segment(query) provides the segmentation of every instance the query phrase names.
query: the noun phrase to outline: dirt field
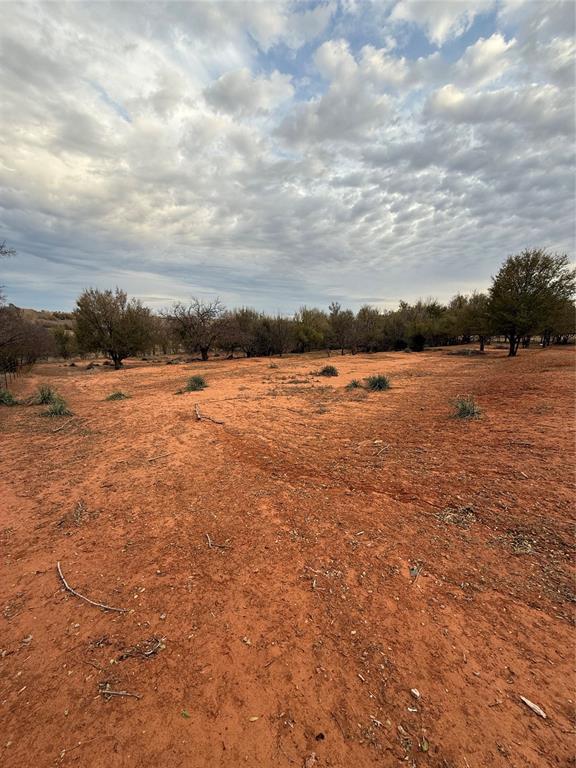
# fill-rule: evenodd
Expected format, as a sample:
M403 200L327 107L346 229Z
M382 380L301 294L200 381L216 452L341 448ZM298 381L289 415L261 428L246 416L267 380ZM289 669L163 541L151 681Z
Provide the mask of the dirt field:
M328 380L311 375L325 357L221 361L176 365L130 362L124 370L43 365L17 383L18 397L31 396L40 383L50 383L70 402L74 418L45 418L42 405L1 409L0 565L0 763L6 768L62 766L173 768L428 766L442 768L574 766L573 501L573 349L526 350L511 361L498 349L481 358L454 357L444 351L331 357L341 376ZM451 400L460 393L475 394L484 416L471 422L451 418ZM380 372L390 374L393 389L382 393L345 390L349 380ZM58 560L69 584L84 595L128 612L103 612L65 591L55 569ZM192 373L204 374L210 386L201 393L174 394ZM132 399L108 403L104 397L120 388ZM547 712L544 720L521 701L523 695ZM105 689L138 694L142 698L102 695ZM195 419L194 404L204 414L224 423Z

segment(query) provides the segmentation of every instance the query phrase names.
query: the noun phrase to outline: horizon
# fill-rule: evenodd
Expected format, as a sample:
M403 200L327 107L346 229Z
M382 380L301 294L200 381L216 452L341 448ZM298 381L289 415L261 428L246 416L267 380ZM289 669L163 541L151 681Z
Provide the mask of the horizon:
M121 288L156 311L176 301L219 296L227 307L250 306L270 314L291 314L304 305L325 308L334 300L355 311L364 304L393 310L399 302L434 296L444 304L458 292L484 291L507 256L538 245L574 258L576 240L574 223L574 38L576 9L572 3L507 0L389 0L385 2L330 0L323 2L138 3L138 15L132 3L5 3L5 23L0 33L0 93L5 106L0 159L0 236L18 255L0 264L0 281L9 302L28 309L69 312L84 288Z

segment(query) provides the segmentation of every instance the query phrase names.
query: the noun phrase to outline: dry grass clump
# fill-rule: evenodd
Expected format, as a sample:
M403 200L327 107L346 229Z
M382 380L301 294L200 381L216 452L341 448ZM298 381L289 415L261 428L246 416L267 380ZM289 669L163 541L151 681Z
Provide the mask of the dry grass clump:
M388 377L381 374L366 377L366 386L369 390L374 391L383 391L389 389L391 385Z
M455 410L453 414L455 418L468 419L477 418L481 415L481 411L478 405L477 405L473 396L470 395L466 396L460 396L454 400L454 406Z

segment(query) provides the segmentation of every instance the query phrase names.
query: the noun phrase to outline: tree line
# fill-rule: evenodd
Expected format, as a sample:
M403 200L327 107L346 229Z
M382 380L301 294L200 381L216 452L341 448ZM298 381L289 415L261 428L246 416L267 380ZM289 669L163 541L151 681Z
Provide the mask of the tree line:
M183 352L199 355L205 361L215 349L230 356L241 354L247 357L278 355L322 349L354 353L409 349L418 353L426 347L477 342L481 351L491 338L503 337L507 340L509 356L515 356L521 344L526 348L537 335L542 345L566 342L576 333L574 304L575 274L566 255L551 254L544 249L528 249L508 258L494 277L488 293L457 294L447 305L430 298L411 303L402 301L397 309L384 311L366 304L355 313L334 301L326 311L303 306L291 317L262 313L248 307L227 310L218 299L207 301L195 299L186 304L179 302L158 314L121 290L86 289L76 301L73 330L62 327L54 329L49 339L33 330L14 308L0 305L0 366L12 353L16 366L48 354L66 357L76 353L92 352L105 353L118 369L127 357L159 352L165 354Z

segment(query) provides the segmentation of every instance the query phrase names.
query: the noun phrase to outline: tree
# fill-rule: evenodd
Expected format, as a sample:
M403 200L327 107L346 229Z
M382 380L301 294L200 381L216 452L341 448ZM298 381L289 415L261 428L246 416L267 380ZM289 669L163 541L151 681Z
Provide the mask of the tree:
M314 308L309 308L303 305L297 313L295 318L296 324L296 340L299 351L305 352L325 346L329 331L329 326L328 319L324 311Z
M56 354L60 357L67 359L70 357L73 351L75 343L74 333L63 326L56 326L52 331Z
M175 334L187 351L192 352L200 351L202 360L208 360L208 353L217 340L219 328L218 322L224 311L224 307L218 298L210 302L204 302L194 297L188 306L178 302L173 306L170 317Z
M342 310L341 305L337 302L332 302L329 306L329 338L331 346L341 349L341 355L345 354L345 348L352 346L355 320L352 310Z
M494 324L496 331L506 335L509 343L509 357L516 356L521 338L540 331L545 327L547 319L554 315L562 304L573 297L575 288L575 270L570 268L567 255L550 254L544 249L537 249L526 249L521 253L508 258L493 279L489 297L489 312Z
M79 347L85 351L103 352L113 360L115 369L121 368L123 359L145 351L153 344L154 322L150 310L135 299L129 301L125 292L117 288L114 292L110 290L102 291L95 289L85 290L77 300L74 314L76 322L76 336Z

